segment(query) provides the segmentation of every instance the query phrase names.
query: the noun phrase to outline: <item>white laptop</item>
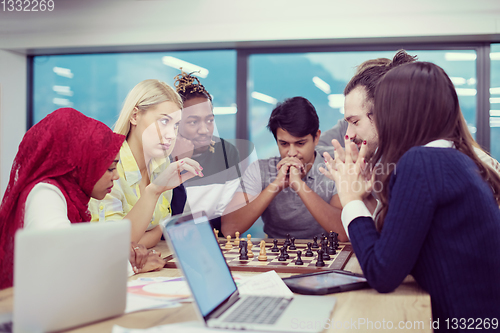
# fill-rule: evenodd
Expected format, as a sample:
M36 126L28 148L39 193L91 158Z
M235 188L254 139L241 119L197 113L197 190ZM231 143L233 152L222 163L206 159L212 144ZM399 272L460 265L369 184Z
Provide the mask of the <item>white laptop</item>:
M335 297L295 295L291 298L263 296L249 296L239 295L237 288L206 216L204 212L181 215L172 217L166 225L164 231L165 237L174 251L178 262L192 292L200 315L208 327L231 329L292 332L321 332L329 321L336 299Z
M13 332L43 332L61 330L87 323L122 314L126 305L127 269L130 247L130 221L125 220L112 223L79 223L67 228L46 230L20 230L15 235Z

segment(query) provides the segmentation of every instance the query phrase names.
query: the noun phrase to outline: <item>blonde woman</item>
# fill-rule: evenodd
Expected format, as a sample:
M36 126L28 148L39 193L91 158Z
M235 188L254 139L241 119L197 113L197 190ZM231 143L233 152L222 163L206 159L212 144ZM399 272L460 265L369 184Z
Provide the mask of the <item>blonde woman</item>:
M171 209L172 189L189 179L196 176L203 176L199 163L189 158L184 158L170 163L169 156L174 146L181 117L182 101L174 89L163 82L156 80L144 80L138 84L129 92L114 129L116 133L127 136L120 150L120 160L116 167L120 176L112 190L103 200L91 200L89 207L92 214L92 221L107 221L120 220L125 218L132 221L132 229L131 240L144 245L148 248L155 246L161 238L162 232L159 224L171 215Z

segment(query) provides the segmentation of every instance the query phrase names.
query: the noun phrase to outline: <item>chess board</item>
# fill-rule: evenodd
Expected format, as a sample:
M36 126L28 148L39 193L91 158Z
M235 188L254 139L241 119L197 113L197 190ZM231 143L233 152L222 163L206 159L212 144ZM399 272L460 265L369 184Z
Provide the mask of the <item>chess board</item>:
M230 250L225 249L226 240L219 237L219 243L227 263L231 271L241 271L264 272L274 270L279 273L309 273L337 269L343 269L353 252L352 247L350 243L339 243L339 247L335 255L330 255L331 259L324 261L326 266L320 267L315 266L317 259L317 249L313 249L314 257L306 257L305 254L307 247L307 242L313 242L310 240L295 240L296 250L287 250L290 257L287 261L278 261L279 252L270 252L273 245L273 239L264 239L266 242L266 249L267 261L259 261L258 258L260 250L258 239L252 240L253 245L252 250L254 257L247 260L239 260L239 248L235 246ZM165 268L175 268L176 259L172 255L165 258L166 263ZM297 250L301 250L302 254L301 258L305 265L295 265ZM278 246L281 247L284 242L284 239L278 239Z

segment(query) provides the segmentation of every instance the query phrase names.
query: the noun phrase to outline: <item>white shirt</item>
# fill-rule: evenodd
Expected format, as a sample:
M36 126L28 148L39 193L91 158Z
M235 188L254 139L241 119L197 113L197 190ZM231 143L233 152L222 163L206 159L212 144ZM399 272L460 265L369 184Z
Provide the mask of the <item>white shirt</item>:
M71 223L67 216L67 203L63 194L57 186L42 182L35 185L28 195L25 205L24 228L31 229L49 229L70 227ZM135 274L129 261L128 268L128 276L131 276Z
M42 182L35 185L28 195L25 205L24 228L33 229L48 229L68 227L72 225L67 216L67 203L63 194L57 186Z

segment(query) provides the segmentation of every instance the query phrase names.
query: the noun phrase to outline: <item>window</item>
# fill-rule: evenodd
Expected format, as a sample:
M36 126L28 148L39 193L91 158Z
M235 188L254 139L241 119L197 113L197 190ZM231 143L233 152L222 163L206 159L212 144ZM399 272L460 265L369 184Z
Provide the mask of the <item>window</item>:
M220 50L216 51L197 51L99 54L41 56L35 56L33 60L33 123L36 123L52 111L61 107L72 107L91 117L99 120L112 127L116 121L127 94L139 82L146 79L160 79L173 87L175 75L180 74L179 67L188 72L201 68L199 79L213 97L216 130L223 138L235 138L236 110L236 52L232 50Z
M491 47L490 59L491 63L490 90L490 143L490 152L493 157L498 160L500 159L500 115L500 44L492 44Z
M302 96L308 99L315 107L320 120L320 130L325 131L335 125L339 119L343 118L344 88L355 72L356 66L369 59L379 58L383 57L392 59L397 50L392 51L358 52L325 52L282 54L254 54L249 57L249 84L248 88L249 104L249 138L255 145L259 158L266 158L278 155L278 150L274 138L266 127L271 111L277 103L294 96ZM433 50L429 51L407 50L409 54L418 56L418 60L432 62L442 67L451 78L457 90L462 111L473 135L476 131L476 52L472 50Z

